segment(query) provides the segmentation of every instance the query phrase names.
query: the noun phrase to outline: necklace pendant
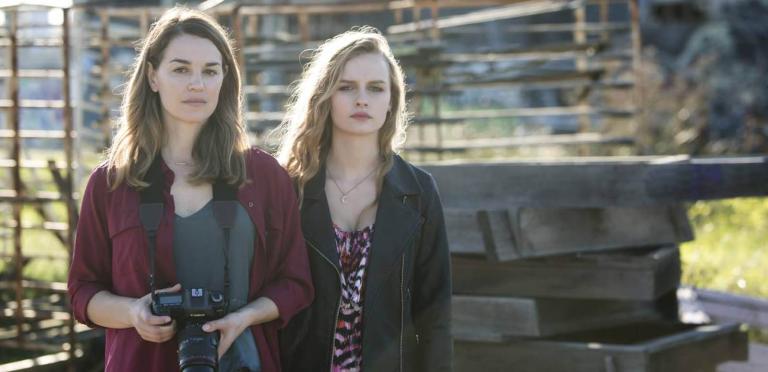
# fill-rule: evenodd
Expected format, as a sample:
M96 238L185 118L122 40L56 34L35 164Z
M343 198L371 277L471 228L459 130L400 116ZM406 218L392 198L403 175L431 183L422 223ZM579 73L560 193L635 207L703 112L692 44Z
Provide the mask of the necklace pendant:
M348 197L347 195L343 195L340 199L343 204L347 204L348 202Z

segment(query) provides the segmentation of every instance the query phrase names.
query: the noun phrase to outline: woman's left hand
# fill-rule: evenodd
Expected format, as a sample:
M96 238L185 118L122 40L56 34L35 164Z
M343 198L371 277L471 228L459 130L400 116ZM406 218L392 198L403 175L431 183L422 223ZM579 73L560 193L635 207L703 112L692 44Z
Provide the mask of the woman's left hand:
M210 333L218 330L220 332L220 336L218 350L218 356L221 358L243 331L247 329L250 324L243 313L237 312L232 312L222 318L208 322L203 325L203 330Z

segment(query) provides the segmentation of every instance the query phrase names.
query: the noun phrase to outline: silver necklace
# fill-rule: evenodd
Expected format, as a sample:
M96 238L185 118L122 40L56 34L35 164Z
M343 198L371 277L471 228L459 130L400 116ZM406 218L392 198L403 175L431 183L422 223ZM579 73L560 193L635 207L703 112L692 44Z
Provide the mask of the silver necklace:
M337 188L341 194L340 201L344 204L348 204L348 195L366 180L378 169L378 165L372 169L368 174L349 189L345 192L327 170L326 171L327 176L328 176Z

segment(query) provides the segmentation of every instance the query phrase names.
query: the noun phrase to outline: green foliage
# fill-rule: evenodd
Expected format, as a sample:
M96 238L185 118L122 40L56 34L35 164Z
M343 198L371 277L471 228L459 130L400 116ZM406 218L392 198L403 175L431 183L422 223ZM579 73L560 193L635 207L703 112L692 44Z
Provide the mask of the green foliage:
M687 285L758 297L768 298L768 283L766 276L768 265L768 198L737 198L714 201L700 201L693 204L688 211L695 234L695 240L681 245L681 253L683 273L682 282Z

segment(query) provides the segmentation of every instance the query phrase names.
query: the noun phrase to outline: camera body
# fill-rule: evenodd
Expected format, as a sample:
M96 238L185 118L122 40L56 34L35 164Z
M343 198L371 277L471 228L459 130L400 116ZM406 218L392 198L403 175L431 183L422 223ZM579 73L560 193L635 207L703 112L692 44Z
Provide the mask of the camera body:
M151 310L154 315L168 316L177 321L179 330L177 335L179 367L182 372L213 371L218 371L218 350L219 336L218 332L209 333L202 330L202 325L208 321L218 319L227 314L228 308L228 301L220 291L213 291L201 288L192 288L173 293L157 293L152 297Z
M228 303L221 291L213 291L201 288L192 288L190 289L185 289L179 292L171 293L167 292L163 293L156 293L151 304L152 308L152 313L156 315L169 316L175 320L182 322L186 320L201 319L205 321L221 318L227 313Z

